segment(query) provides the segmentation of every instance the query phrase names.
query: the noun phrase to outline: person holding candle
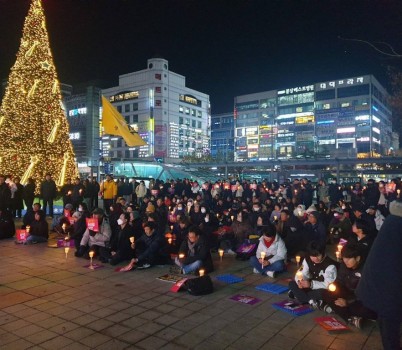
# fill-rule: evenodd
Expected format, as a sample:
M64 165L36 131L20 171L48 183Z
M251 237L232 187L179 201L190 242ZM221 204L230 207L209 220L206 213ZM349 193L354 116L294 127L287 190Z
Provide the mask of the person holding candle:
M333 211L333 217L329 224L328 228L330 233L330 238L331 242L336 243L342 238L348 240L352 232L352 224L349 218L345 214L344 210L340 207L336 207Z
M44 211L42 210L38 210L35 214L35 219L30 225L29 235L24 244L30 244L47 242L48 241L49 233L49 229L48 224L46 220L46 216Z
M259 239L258 247L255 256L250 257L250 263L253 268L253 272L262 274L275 279L277 273L285 271L286 267L285 264L287 252L285 244L281 238L276 233L275 227L270 224L262 227L261 231L262 235Z
M71 198L73 186L71 179L66 179L66 180L65 184L61 187L60 192L60 193L62 196L63 203L63 207L65 207L68 203L72 204L72 198Z
M121 214L117 222L120 228L119 232L116 236L110 243L110 250L104 250L100 258L101 262L108 262L112 265L116 265L123 261L129 260L133 258L134 252L131 246L135 241L133 227L129 225L130 213L125 212ZM132 238L133 242L129 239Z
M195 226L190 226L188 236L186 240L182 242L179 251L179 255L182 254L185 256L182 258L176 258L175 263L179 268L181 273L185 274L189 274L197 272L200 268L204 269L206 273L212 272L214 268L212 258L208 244L207 240L202 234L201 230Z
M363 261L359 247L355 244L348 243L341 251L342 259L335 283L334 283L336 287L334 291L326 290L322 290L323 304L319 307L325 312L330 313L334 312L340 316L346 321L352 324L357 328L361 328L362 322L365 319L376 319L376 314L364 306L361 301L357 300L355 293L355 291L362 275L363 265Z
M312 241L307 245L306 256L302 263L302 267L297 272L301 272L302 278L296 274L295 279L289 283L289 297L298 299L298 301L304 304L311 304L309 305L317 310L322 303L322 291L328 288L329 284L334 282L336 280L337 274L336 262L325 255L325 245L320 245L317 241Z
M35 219L35 215L37 211L41 209L41 204L38 202L37 202L33 204L31 208L27 208L27 210L24 216L23 217L23 224L22 228L24 229L26 225L31 225L31 224Z
M92 213L92 218L97 219L98 223L99 230L96 232L91 230L87 227L85 231L81 240L79 249L75 253L76 257L88 256L88 250L94 251L96 255L97 255L106 248L105 247L109 242L111 238L111 229L108 221L104 216L104 212L101 208L96 208Z
M155 265L164 265L170 263L170 258L168 251L167 243L164 236L156 231L156 226L154 222L146 222L144 225L144 230L145 234L131 244L131 248L133 249L135 258L131 259L130 263L120 271L128 271L134 269L134 268L143 269L149 268Z
M375 238L368 234L368 229L366 223L360 219L356 219L352 227L353 233L351 237L348 242L353 243L357 245L360 251L362 260L365 261L373 244Z

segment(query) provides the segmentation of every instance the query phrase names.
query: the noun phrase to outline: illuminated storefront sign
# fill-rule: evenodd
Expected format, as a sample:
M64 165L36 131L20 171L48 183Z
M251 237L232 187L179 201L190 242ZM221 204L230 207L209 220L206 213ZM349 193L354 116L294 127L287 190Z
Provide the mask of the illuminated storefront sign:
M373 132L374 132L378 134L380 134L380 130L376 127L374 127L372 128Z
M375 122L380 123L380 119L377 117L373 115L372 118Z
M69 110L69 112L68 113L69 117L85 114L87 113L87 108L85 107L76 109Z
M184 95L180 94L179 96L179 100L186 103L200 107L201 107L201 101L197 99L193 96L189 95Z
M131 92L123 92L110 97L109 100L111 102L126 101L124 100L137 99L139 96L139 92L137 91L133 91Z
M370 138L368 137L360 137L362 138L357 138L356 141L359 142L366 142L370 141Z
M337 131L338 134L343 133L351 133L355 132L355 127L350 127L346 128L338 128Z
M369 120L369 115L363 115L361 116L356 116L355 119L356 121L360 121Z
M305 86L302 86L286 89L278 91L278 95L288 95L298 93L309 92L314 91L314 85L309 85Z
M318 88L321 89L328 89L340 87L357 85L365 83L365 78L363 77L358 77L354 78L351 78L321 83L318 84Z
M69 136L70 140L79 140L80 138L80 133L78 132L74 132L76 133L70 133Z
M312 115L308 115L310 116L302 116L296 117L296 124L303 124L314 123L314 116Z

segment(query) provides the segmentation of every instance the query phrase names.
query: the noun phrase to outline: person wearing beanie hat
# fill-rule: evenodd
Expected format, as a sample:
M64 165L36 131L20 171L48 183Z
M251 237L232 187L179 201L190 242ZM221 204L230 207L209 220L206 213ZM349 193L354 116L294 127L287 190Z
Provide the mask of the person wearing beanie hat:
M148 204L146 208L146 212L147 214L152 213L156 212L155 211L155 206L150 202L148 202Z

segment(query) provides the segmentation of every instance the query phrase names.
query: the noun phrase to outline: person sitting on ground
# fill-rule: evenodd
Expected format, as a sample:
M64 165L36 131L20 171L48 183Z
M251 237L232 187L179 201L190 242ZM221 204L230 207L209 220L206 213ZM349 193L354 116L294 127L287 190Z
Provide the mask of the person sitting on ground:
M308 220L305 224L305 226L306 245L312 240L316 241L321 245L325 245L327 241L327 234L326 229L322 222L321 223L319 212L317 211L312 211L307 216Z
M326 290L322 290L323 303L321 307L322 310L328 313L334 312L340 316L346 321L360 329L363 319L376 319L376 313L366 308L357 298L355 294L356 289L361 277L363 268L363 261L359 247L355 244L348 243L341 251L342 259L335 283L334 284L336 288L334 291Z
M33 204L32 208L27 208L27 210L24 216L23 217L23 225L22 227L24 230L27 225L30 226L35 219L35 213L41 209L41 204L38 202L37 202Z
M353 233L354 233L351 237L348 242L355 243L358 247L360 251L363 262L367 259L370 250L373 244L374 238L372 235L368 234L368 229L366 225L366 222L360 219L356 219L352 227Z
M79 207L78 208L78 212L73 213L73 218L74 216L78 217L74 220L73 228L73 232L70 239L74 239L76 249L78 250L80 246L80 243L85 232L87 228L86 219L90 217L90 214L88 210L87 205L86 203L80 203ZM77 213L82 215L78 216Z
M211 255L208 244L206 239L199 228L193 225L189 229L188 238L184 241L183 241L179 250L179 257L181 253L185 256L183 258L176 258L175 263L179 269L172 269L172 272L186 274L197 273L202 268L208 273L213 271L213 263Z
M250 257L250 263L253 268L253 272L262 274L275 279L277 273L287 270L285 264L287 251L285 244L281 238L276 233L276 228L271 224L267 225L262 227L261 231L262 235L259 239L259 244L255 256ZM265 257L262 258L262 252Z
M295 217L288 209L283 209L281 212L280 219L276 226L277 233L278 233L285 243L287 250L288 258L295 256L298 252L304 248L304 228L300 220Z
M350 220L345 214L344 210L337 206L334 210L332 220L330 221L328 229L329 229L331 243L335 243L339 242L340 238L348 240L352 233L352 225Z
M131 248L131 243L130 238L134 236L134 243L135 239L133 227L129 225L130 213L125 212L120 215L120 217L117 221L120 227L120 230L115 238L111 243L111 248L110 252L106 251L104 255L99 259L103 262L108 262L112 265L116 265L123 261L129 260L133 258L133 251Z
M249 221L249 217L248 213L244 211L240 211L237 215L230 228L229 232L225 232L221 237L220 242L220 247L225 250L227 254L232 255L236 254L236 250L244 241L248 236L248 235L253 233L253 229Z
M134 251L135 258L131 259L129 264L119 271L128 271L137 267L139 269L144 269L149 268L155 265L162 265L170 263L170 257L167 250L167 243L164 236L158 233L154 222L146 222L144 225L144 230L145 234L141 236L138 240L131 244L131 247Z
M309 304L316 309L322 304L322 291L329 288L327 287L336 280L337 274L336 262L325 255L325 245L321 245L315 241L311 241L308 245L305 259L303 260L301 268L297 272L294 281L289 282L289 291L288 295L292 299L296 298L301 304Z
M55 215L52 221L52 230L60 234L64 233L62 228L64 224L69 226L70 224L69 217L71 217L74 212L74 208L72 204L71 203L67 203L64 208L63 214L59 215Z
M85 232L80 243L80 247L75 253L75 257L83 257L87 258L89 250L94 251L95 255L99 255L101 251L105 250L105 246L109 243L111 236L111 230L110 226L108 222L104 216L104 212L101 208L96 208L92 214L92 218L97 219L98 221L99 231L97 232L91 230L87 227Z
M30 224L30 228L29 235L26 240L27 241L23 244L30 244L47 242L48 241L49 233L48 222L47 224L45 212L42 210L38 210L35 214L35 220Z
M12 215L7 210L3 209L0 206L0 239L10 238L14 236L15 232L15 226Z

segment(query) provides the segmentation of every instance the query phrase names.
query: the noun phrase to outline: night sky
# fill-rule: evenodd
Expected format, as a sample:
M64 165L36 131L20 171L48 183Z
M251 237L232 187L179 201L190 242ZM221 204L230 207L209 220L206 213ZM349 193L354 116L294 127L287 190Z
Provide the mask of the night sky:
M402 58L391 58L381 55L365 44L341 40L337 37L362 39L372 42L387 42L402 55L402 1L362 1L356 0L340 1L322 0L314 1L260 0L80 0L43 0L52 49L60 81L72 84L100 78L103 82L102 87L111 87L117 84L118 75L146 68L146 59L153 57L162 57L168 60L172 71L186 76L187 86L210 95L213 114L233 111L233 98L238 95L372 73L388 87L387 66L392 65L402 70ZM0 0L0 79L8 78L10 68L14 64L22 33L23 23L30 4L30 0Z

